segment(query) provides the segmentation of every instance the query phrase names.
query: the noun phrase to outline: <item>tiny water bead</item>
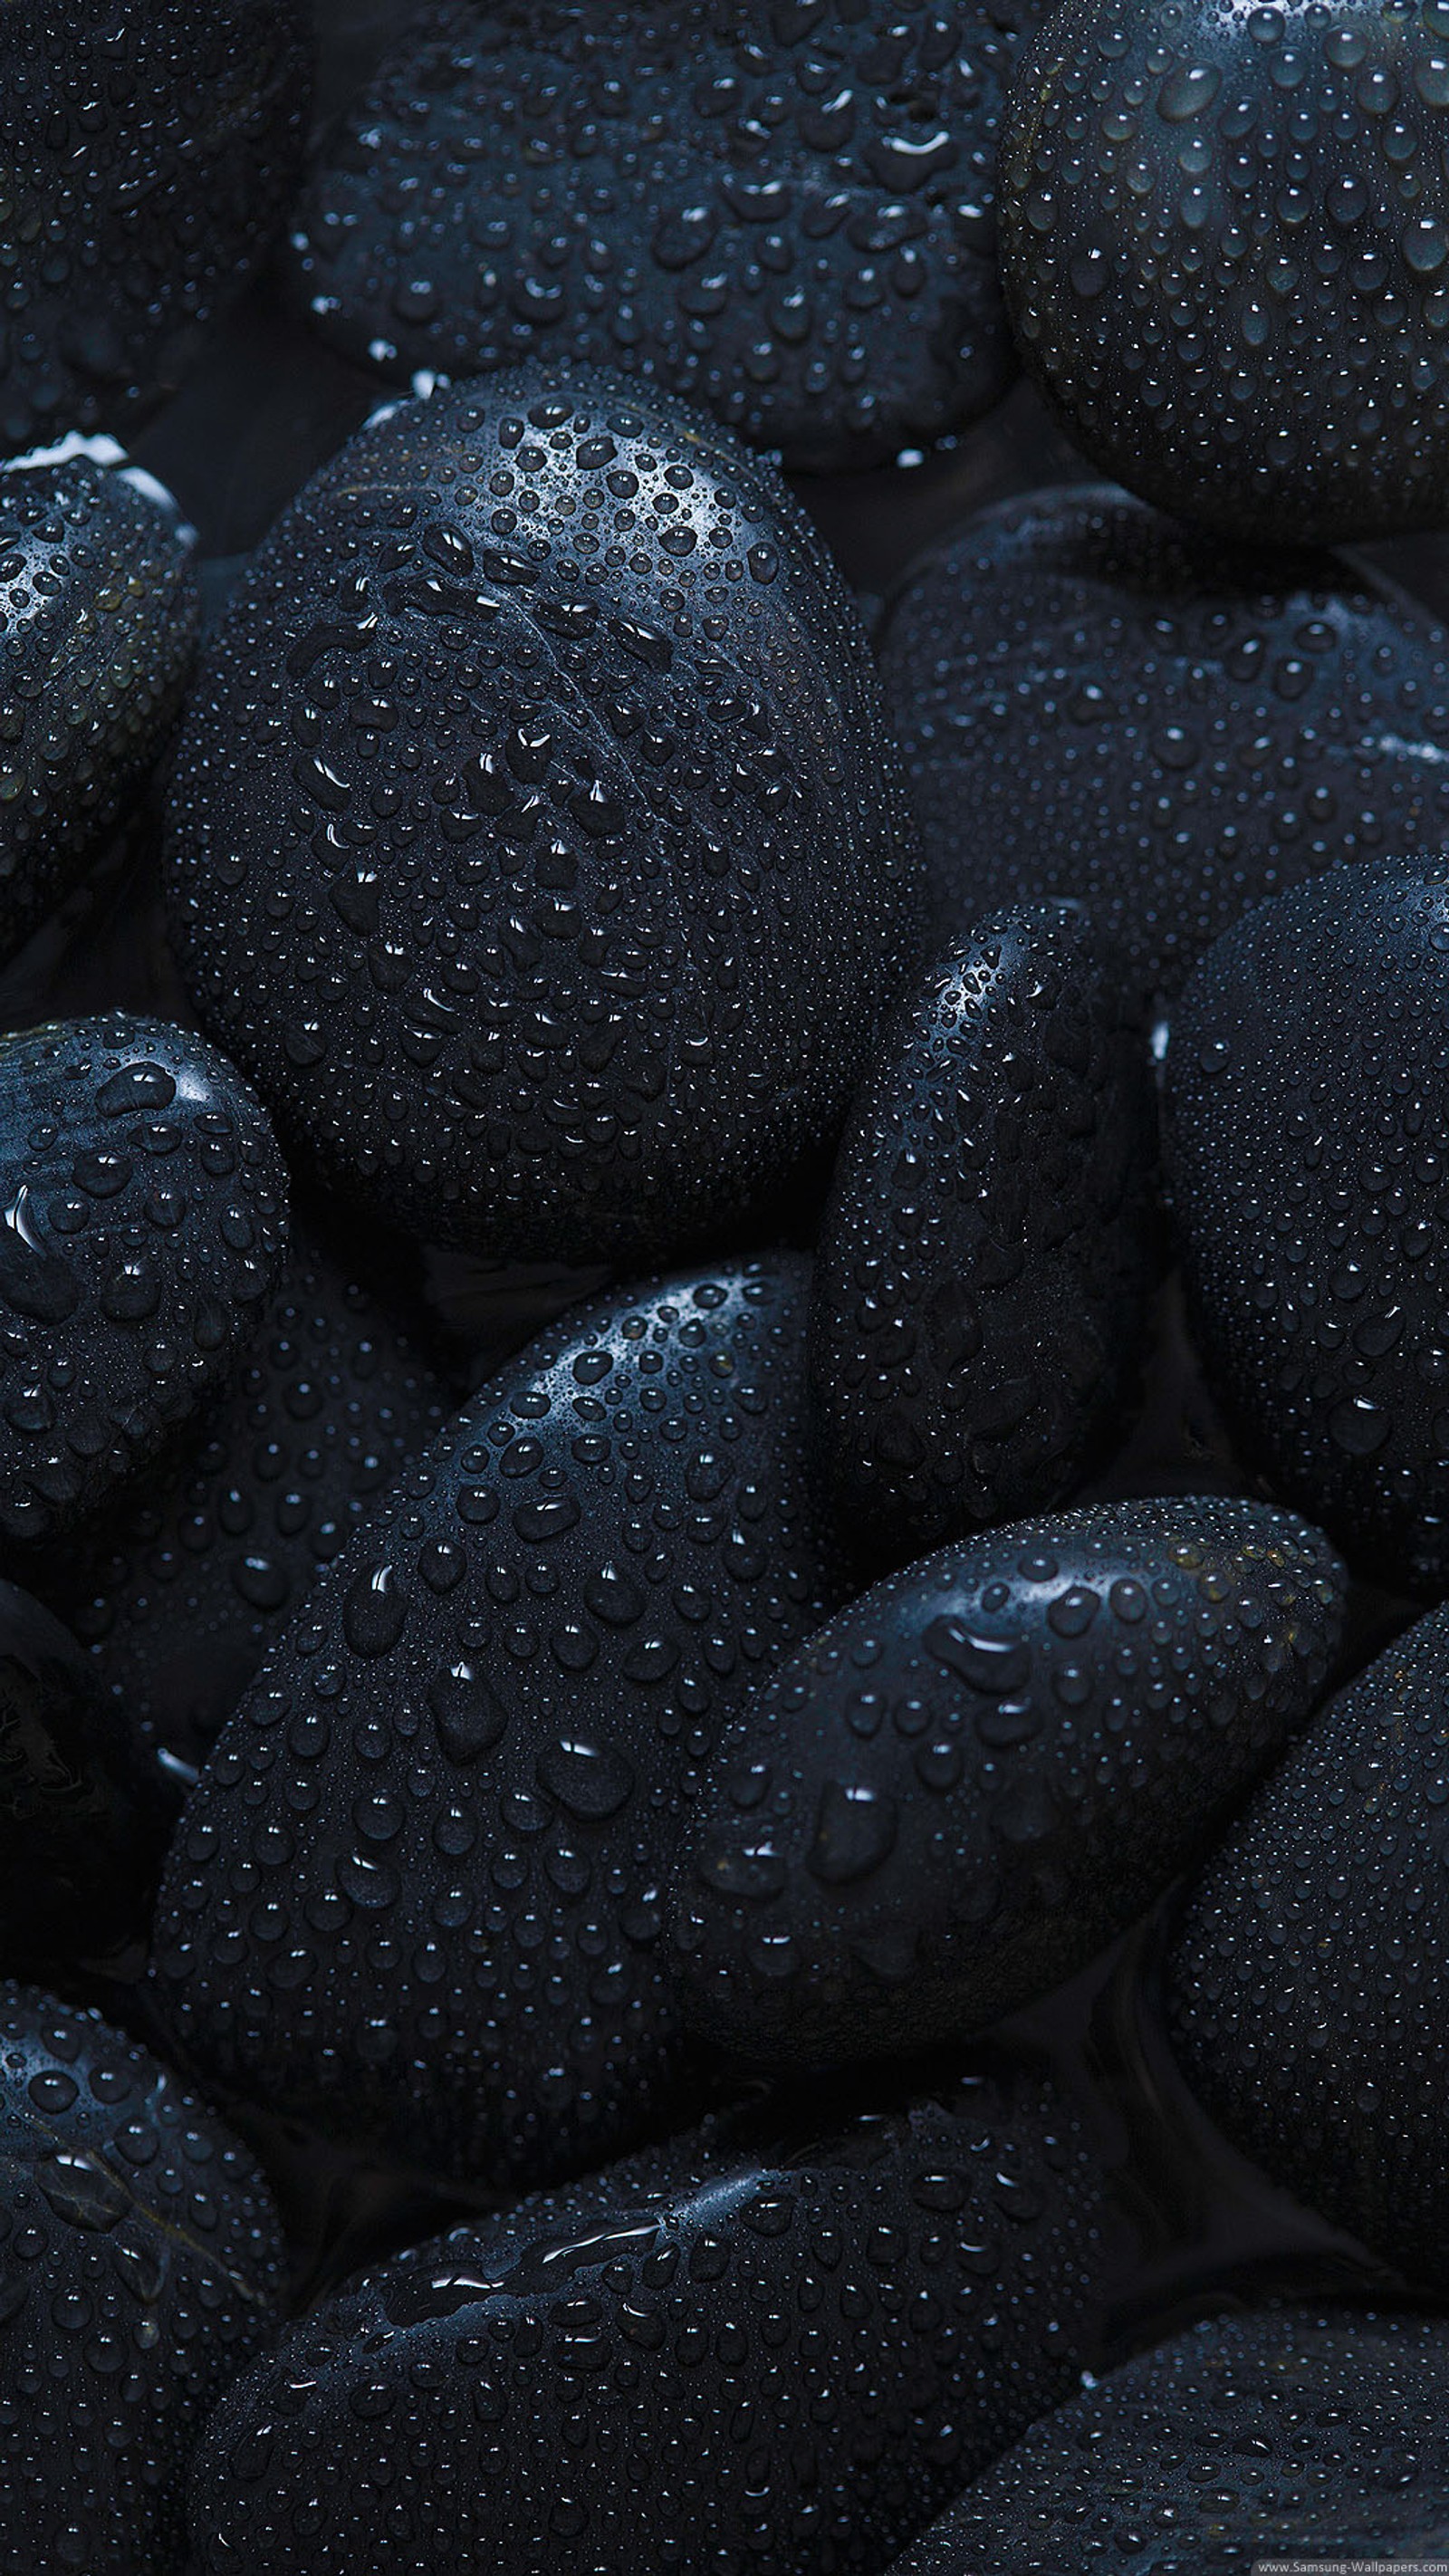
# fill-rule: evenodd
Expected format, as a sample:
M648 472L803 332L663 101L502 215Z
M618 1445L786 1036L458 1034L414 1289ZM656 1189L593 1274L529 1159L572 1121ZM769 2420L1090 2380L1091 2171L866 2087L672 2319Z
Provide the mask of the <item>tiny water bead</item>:
M1449 2449L1443 2430L1449 2390L1449 2330L1441 2320L1305 2307L1207 2321L1117 2369L1034 2426L897 2565L895 2576L1089 2576L1117 2564L1149 2576L1247 2576L1268 2560L1433 2563L1449 2551Z
M922 832L932 913L941 936L963 935L990 909L1053 895L1080 898L1123 954L1125 975L1146 1008L1177 991L1198 955L1251 904L1332 864L1449 842L1449 645L1441 631L1363 565L1327 552L1268 552L1188 529L1108 486L1041 491L1006 503L944 538L896 596L881 637L883 683Z
M178 2576L184 2562L183 2487L192 2446L228 2382L274 2340L279 2324L283 2243L271 2200L248 2158L220 2124L150 2056L103 2022L31 1987L0 1984L0 2476L0 2576Z
M290 1152L364 1212L488 1256L644 1267L678 1251L758 1231L830 1139L904 972L916 925L917 861L873 665L849 597L773 468L681 404L582 369L556 378L537 368L401 404L358 434L288 510L233 597L183 728L170 824L173 926L198 1011L268 1100Z
M799 1646L844 1595L809 1487L803 1402L807 1265L783 1257L738 1263L611 1295L566 1318L488 1381L319 1580L223 1733L178 1825L157 1915L152 1973L156 1997L197 2066L349 2143L373 2143L421 2172L528 2184L588 2166L665 2123L680 2086L683 2044L663 1943L664 1874L723 1722L752 1683Z
M851 2113L817 2100L812 2128L766 2105L407 2253L307 2318L219 2409L192 2474L190 2523L196 2576L245 2565L251 2576L433 2576L486 2564L505 2576L595 2576L600 2569L769 2570L771 2576L882 2570L950 2495L1077 2379L1085 2308L1103 2269L1100 2179L1065 2105L1033 2076L957 2074L936 2092Z
M1025 365L1092 461L1162 507L1272 544L1388 533L1441 522L1449 509L1449 176L1449 6L1434 0L1284 0L1254 8L1225 0L1070 0L1045 20L1020 67L1001 164L1001 251L1008 304Z
M50 0L6 0L0 11L0 247L7 284L0 338L0 448L11 452L41 443L54 430L91 430L148 410L173 388L207 325L249 277L283 219L306 134L309 80L301 10L293 0L149 0L145 8L118 8L109 0L80 0L61 10Z
M7 1960L106 1955L144 1936L150 1870L157 1858L138 1816L132 1765L120 1729L109 1723L94 1671L74 1638L44 1606L9 1581L0 1580L0 1935Z
M925 441L987 411L1017 370L996 270L995 163L1006 79L1034 0L902 0L888 15L850 0L803 0L739 13L707 0L505 0L485 12L453 0L399 42L313 176L292 242L295 285L320 330L347 355L405 381L419 367L470 375L543 352L607 366L703 405L754 445L781 451L791 467L838 470L888 461L904 441Z
M141 788L171 728L189 674L198 624L198 594L185 543L173 518L120 475L78 455L57 464L0 468L0 961L2 964L85 869Z
M101 1522L41 1552L24 1570L92 1653L95 1685L106 1691L115 1729L168 1809L176 1807L273 1641L302 1605L311 1584L395 1483L410 1458L440 1431L447 1408L441 1386L403 1328L309 1229L297 1240L236 1380L177 1450L115 1497Z
M946 1540L1063 1500L1122 1428L1139 1362L1156 1259L1157 1106L1147 1043L1124 1003L1121 972L1080 909L1057 904L997 915L952 949L902 1004L846 1125L816 1252L809 1360L815 1422L834 1501L863 1562L895 1565Z
M1342 868L1255 909L1203 958L1174 1011L1168 1055L1168 1165L1193 1329L1211 1385L1245 1457L1257 1462L1277 1493L1315 1513L1352 1562L1397 1587L1436 1596L1449 1589L1449 1264L1443 1248L1447 1198L1441 1141L1449 1093L1449 861L1429 857Z
M1449 1897L1449 1610L1439 1608L1416 1624L1332 1701L1257 1795L1201 1874L1176 1942L1169 1973L1174 2044L1189 2081L1232 2141L1281 2184L1363 2240L1418 2285L1449 2287L1449 2180L1443 2152L1443 2111L1449 2092Z
M726 1732L697 1803L674 1886L671 1931L682 2006L701 2032L751 2056L845 2063L975 2032L1048 1992L1090 1959L1211 1846L1237 1799L1307 1716L1327 1676L1343 1617L1344 1569L1315 1530L1263 1504L1212 1497L1101 1506L1024 1523L911 1565L847 1607L759 1689Z
M288 1180L265 1115L229 1065L208 1045L169 1023L119 1013L54 1024L0 1039L0 1531L10 1541L50 1539L101 1506L115 1487L150 1461L228 1376L256 1328L285 1256Z

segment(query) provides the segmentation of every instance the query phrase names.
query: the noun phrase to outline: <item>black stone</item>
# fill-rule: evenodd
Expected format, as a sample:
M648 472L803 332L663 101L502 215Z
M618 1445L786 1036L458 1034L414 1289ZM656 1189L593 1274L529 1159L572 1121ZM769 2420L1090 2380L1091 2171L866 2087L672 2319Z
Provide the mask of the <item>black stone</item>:
M199 615L197 588L185 543L166 510L124 478L78 455L60 464L0 470L0 668L5 716L0 735L0 964L14 954L43 916L77 881L139 791L169 733L191 665Z
M1252 1501L1207 1497L1098 1506L991 1533L898 1573L843 1611L754 1696L727 1732L696 1807L687 1858L676 1879L673 1931L682 2007L702 2031L750 2055L840 2063L976 2032L1061 1984L1210 1849L1235 1803L1307 1716L1325 1679L1342 1624L1344 1572L1326 1543L1304 1523Z
M0 1533L12 1541L50 1538L101 1506L115 1485L156 1455L230 1373L257 1326L282 1264L286 1238L287 1178L264 1112L214 1049L167 1022L111 1013L95 1019L61 1022L0 1040Z
M1091 460L1160 506L1269 544L1374 535L1442 523L1449 509L1449 179L1449 11L1440 0L1383 9L1373 0L1280 0L1257 10L1222 0L1070 0L1046 20L1020 67L1001 164L1001 247L1006 291L1024 364Z
M1199 954L1253 903L1341 860L1444 845L1449 838L1449 640L1365 565L1325 551L1268 553L1183 527L1108 486L1045 491L998 507L945 538L899 591L882 635L882 677L922 832L933 915L941 937L967 933L988 910L1051 896L1080 898L1122 954L1127 985L1145 1009L1177 991Z
M1250 2576L1260 2561L1381 2560L1405 2567L1449 2554L1449 2446L1443 2430L1449 2393L1449 2331L1439 2320L1310 2308L1213 2319L1126 2364L1041 2421L899 2562L893 2576L1090 2576L1120 2563L1139 2576Z
M937 2092L843 2116L828 2100L788 2123L770 2105L406 2253L315 2313L233 2393L215 2419L190 2484L195 2576L243 2561L252 2576L351 2576L358 2568L460 2569L486 2563L502 2576L592 2576L600 2569L769 2567L772 2576L882 2569L957 2487L1076 2379L1085 2305L1100 2269L1098 2177L1065 2106L1034 2078L959 2076Z
M172 810L171 907L183 964L204 1021L259 1085L291 1150L338 1193L409 1231L500 1257L638 1266L762 1225L832 1136L902 975L915 922L916 865L872 663L848 595L771 467L670 399L581 371L561 380L534 370L403 405L363 430L301 494L233 595L183 731Z
M1449 2018L1445 2011L1449 1914L1449 1610L1439 1609L1413 1627L1333 1700L1265 1785L1202 1873L1177 1939L1170 1969L1173 2041L1189 2081L1231 2140L1279 2183L1370 2245L1418 2284L1449 2288L1449 2183L1442 2149L1444 2106L1449 2096Z
M90 0L59 10L51 0L10 0L0 13L0 157L6 173L0 236L8 284L0 350L0 446L11 451L43 442L53 431L111 426L150 408L175 386L207 324L250 275L283 217L305 141L310 73L295 0L152 0L137 10Z
M90 2012L77 2011L30 1986L0 1985L0 2421L0 2569L8 2576L79 2570L90 2576L180 2576L185 2473L194 2441L229 2380L273 2341L279 2322L282 2247L274 2211L250 2160L219 2123L152 2058Z
M1156 1262L1157 1106L1147 1045L1124 1002L1121 971L1080 910L1059 904L996 915L944 956L899 1010L846 1126L816 1254L810 1341L811 1400L831 1491L863 1561L891 1566L985 1525L1047 1508L1067 1497L1121 1431L1137 1377Z
M111 1954L143 1935L156 1852L139 1810L134 1765L123 1731L104 1706L94 1669L71 1634L41 1603L9 1581L0 1580L0 1937L7 1960Z
M196 2062L223 2083L423 2171L500 2183L557 2177L666 2126L681 2078L682 2039L665 1955L662 1876L723 1721L752 1683L800 1645L843 1595L806 1489L804 1405L805 1264L786 1258L702 1272L616 1294L566 1318L486 1383L319 1583L230 1722L180 1821L156 1918L155 1995Z
M1340 870L1256 909L1207 954L1175 1009L1168 1053L1168 1165L1195 1341L1242 1455L1258 1464L1276 1492L1320 1519L1356 1567L1402 1591L1449 1591L1449 1185L1440 1144L1449 1110L1449 861L1424 857Z
M798 0L741 14L710 0L503 1L485 12L454 2L403 38L346 120L309 187L294 238L294 281L322 332L348 357L406 381L418 367L469 375L540 354L599 363L693 400L792 467L831 471L873 464L980 416L1017 372L996 269L994 199L1004 88L1022 31L1038 14L1029 0L907 0L887 18L850 0Z

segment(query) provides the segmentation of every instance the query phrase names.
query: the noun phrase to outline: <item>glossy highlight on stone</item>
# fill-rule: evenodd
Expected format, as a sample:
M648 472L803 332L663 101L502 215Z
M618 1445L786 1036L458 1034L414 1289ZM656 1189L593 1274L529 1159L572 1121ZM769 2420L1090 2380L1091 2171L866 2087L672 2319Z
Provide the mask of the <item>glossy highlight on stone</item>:
M1261 2559L1383 2560L1408 2565L1449 2553L1448 2450L1442 2429L1449 2390L1449 2330L1437 2319L1308 2307L1213 2319L1128 2362L1035 2425L898 2564L893 2576L1093 2576L1117 2562L1140 2576L1248 2576Z
M1227 0L1069 0L1046 19L1020 68L1001 165L1001 250L1005 288L1023 361L1077 442L1096 464L1162 507L1267 544L1381 535L1442 522L1449 507L1449 179L1449 6L1434 0L1279 0L1253 8Z
M1334 1698L1258 1794L1202 1872L1176 1940L1169 1975L1174 2046L1191 2084L1230 2139L1278 2182L1358 2236L1420 2286L1449 2287L1449 2184L1443 2151L1443 2109L1449 2077L1444 1996L1449 1947L1449 1610L1439 1609L1415 1625Z
M0 960L4 961L83 872L143 785L174 720L191 666L198 621L198 593L185 541L164 509L123 477L77 454L61 463L0 469Z
M1110 486L1081 485L1016 497L943 537L894 597L879 641L888 711L905 756L938 935L958 936L998 907L1053 896L1080 898L1117 949L1144 1010L1177 992L1200 953L1252 904L1339 861L1442 847L1449 838L1449 641L1363 562L1326 552L1239 545L1178 524Z
M100 1506L115 1486L151 1460L233 1370L279 1274L286 1244L287 1177L264 1113L230 1066L207 1044L163 1021L114 1012L93 1019L60 1022L0 1039L0 1532L11 1541L51 1538Z
M438 1378L387 1306L357 1282L348 1266L311 1227L301 1230L236 1381L175 1454L126 1489L97 1525L45 1550L26 1569L39 1592L68 1617L94 1662L93 1685L106 1691L115 1729L168 1807L178 1804L264 1656L325 1566L333 1562L415 1455L441 1428L448 1406Z
M939 2089L845 2113L826 2098L784 2120L772 2103L406 2253L304 2320L218 2411L191 2480L194 2576L246 2565L252 2576L355 2576L359 2569L432 2576L443 2530L447 2565L487 2564L508 2576L593 2576L600 2568L769 2569L771 2576L882 2569L949 2495L1075 2379L1086 2303L1101 2269L1099 2178L1064 2103L1032 2076L964 2074L954 2066Z
M1206 955L1174 1011L1168 1053L1168 1167L1193 1329L1210 1382L1245 1455L1260 1466L1277 1493L1317 1516L1356 1566L1395 1585L1437 1596L1449 1589L1449 1263L1444 1250L1442 1134L1449 1093L1449 861L1425 856L1340 870L1254 910Z
M156 1997L198 2067L352 2145L372 2144L425 2173L529 2184L583 2167L665 2124L679 2088L683 2043L663 1943L663 1874L723 1723L751 1683L798 1647L843 1595L807 1483L804 1413L805 1263L777 1256L614 1293L567 1317L485 1384L318 1583L227 1727L180 1820L158 1909L152 1974Z
M916 859L871 659L847 592L772 468L672 399L583 370L551 375L537 367L400 405L362 430L291 505L232 598L183 730L171 814L171 918L197 1010L269 1102L289 1151L340 1197L415 1234L500 1256L636 1267L761 1228L829 1141L904 972L915 927Z
M1157 1099L1145 1039L1124 1002L1120 969L1078 907L1043 906L995 915L943 956L900 1008L847 1123L817 1247L810 1338L811 1399L831 1495L864 1562L885 1567L1066 1498L1121 1430L1130 1408L1156 1262Z
M788 467L836 471L885 461L906 441L927 441L989 410L1016 372L995 263L996 155L1005 84L1034 0L906 0L889 14L845 0L790 0L740 13L706 0L505 0L483 12L455 1L403 36L313 176L293 239L295 282L320 330L347 355L405 380L419 366L468 375L541 354L607 366L703 405L753 445L781 451Z
M79 2570L94 2576L180 2576L184 2480L193 2444L229 2380L271 2343L279 2324L282 2244L271 2202L247 2155L153 2058L100 2020L28 1986L0 1984L0 2481L0 2571L9 2576Z
M73 1637L43 1605L9 1581L0 1580L0 1940L7 1960L107 1954L144 1935L148 1868L156 1858L138 1810L130 1751L119 1726L109 1722L93 1669Z
M907 1568L845 1608L748 1701L728 1730L702 1789L674 1887L672 1936L683 2010L703 2033L751 2056L841 2064L977 2032L1064 1982L1210 1848L1237 1800L1307 1717L1331 1667L1343 1616L1344 1570L1316 1530L1263 1504L1212 1496L1096 1506L995 1531Z

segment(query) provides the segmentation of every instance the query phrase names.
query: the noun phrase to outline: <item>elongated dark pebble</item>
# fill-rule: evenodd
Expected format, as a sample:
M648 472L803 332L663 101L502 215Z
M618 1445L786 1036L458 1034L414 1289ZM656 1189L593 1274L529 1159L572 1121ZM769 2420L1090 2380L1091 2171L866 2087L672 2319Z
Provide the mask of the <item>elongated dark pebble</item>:
M0 444L11 451L41 442L54 430L108 426L154 405L176 382L207 323L246 281L282 219L305 139L309 81L301 11L289 0L151 0L144 9L121 9L93 0L60 11L45 0L11 0L0 13L0 149L7 177L0 235L6 247L7 300L0 346Z
M1449 2072L1444 1996L1449 1943L1449 1608L1419 1621L1334 1699L1265 1785L1202 1873L1175 1946L1170 1975L1174 2043L1191 2084L1231 2139L1281 2184L1364 2240L1419 2284L1449 2285L1449 2179L1442 2147Z
M1402 1590L1449 1591L1449 1196L1440 1143L1449 1097L1449 861L1424 858L1338 871L1255 910L1205 957L1174 1012L1168 1057L1169 1169L1193 1327L1210 1381L1246 1456L1257 1461L1280 1495L1314 1512L1354 1562Z
M1177 991L1200 952L1253 903L1339 861L1443 845L1449 837L1449 650L1444 634L1364 566L1333 554L1244 547L1179 525L1111 487L1084 485L1015 498L945 537L898 594L882 632L882 676L922 832L933 915L941 935L964 934L990 909L1053 895L1081 898L1123 954L1128 980L1145 1005Z
M896 2576L1089 2576L1121 2564L1140 2576L1247 2576L1263 2561L1383 2561L1405 2567L1449 2553L1448 2450L1443 2429L1449 2390L1449 2330L1437 2319L1306 2308L1214 2319L1131 2361L1037 2423L897 2565Z
M1085 1963L1211 1845L1232 1805L1311 1710L1339 1638L1344 1570L1318 1533L1285 1513L1232 1497L1101 1505L996 1531L904 1570L849 1606L753 1696L728 1731L695 1809L691 1844L677 1880L673 1930L683 2006L699 2028L750 2055L846 2062L970 2033L1045 1993Z
M412 1231L499 1257L646 1265L685 1245L733 1238L790 1190L836 1127L905 967L917 876L873 667L849 597L772 469L682 405L583 370L562 379L534 369L403 405L356 436L290 508L234 596L183 731L171 820L173 922L198 1010L269 1101L288 1146L342 1195Z
M234 1368L279 1274L286 1245L287 1177L264 1113L230 1066L207 1044L163 1021L113 1013L95 1019L61 1022L0 1040L0 1533L10 1540L48 1539L100 1506L113 1487L152 1458Z
M292 242L297 284L321 330L350 357L405 379L418 366L474 374L536 353L598 362L702 403L754 445L783 451L787 465L827 471L872 464L974 418L994 404L1017 370L996 273L994 187L1005 83L1032 0L909 0L891 13L798 0L733 17L697 0L642 11L625 0L506 0L486 12L453 4L404 37L347 120L310 186Z
M38 1601L11 1582L0 1580L0 1946L7 1960L109 1953L144 1935L150 1868L158 1857L140 1816L133 1759L121 1729L109 1721L93 1667L69 1631Z
M949 953L901 1006L846 1127L817 1249L810 1335L811 1401L833 1497L863 1561L885 1566L1063 1499L1124 1425L1139 1361L1155 1264L1156 1098L1145 1040L1124 1006L1121 973L1080 910L1058 904L995 915Z
M83 871L142 784L174 719L193 657L199 598L186 545L166 509L115 473L78 454L61 463L0 470L0 681L5 705L0 744L0 962L6 960Z
M278 2326L282 2241L269 2198L249 2159L208 2111L180 2089L157 2062L91 2013L74 2010L32 1987L0 1984L0 2513L0 2569L4 2576L179 2576L184 2561L183 2490L191 2446L230 2379L272 2341Z
M1002 159L1001 244L1006 288L1023 361L1092 460L1161 506L1266 543L1381 534L1441 522L1449 505L1449 379L1442 342L1449 319L1449 8L1440 0L1381 8L1362 0L1280 0L1252 9L1221 0L1071 0L1044 23L1021 71Z
M127 1488L95 1526L45 1550L28 1571L42 1596L67 1613L108 1696L114 1725L168 1807L179 1802L260 1663L322 1569L335 1559L414 1456L440 1429L448 1409L437 1377L393 1316L311 1232L302 1234L266 1310L235 1385L196 1427L183 1449Z
M322 1579L227 1728L180 1822L157 1915L153 1971L158 1997L202 2068L349 2141L374 2141L425 2172L532 2182L585 2166L665 2123L682 2046L663 1943L663 1873L723 1721L752 1681L800 1645L842 1595L807 1492L804 1420L805 1263L784 1259L731 1265L616 1294L566 1318L484 1386Z
M643 2566L682 2576L882 2570L946 2497L1073 2381L1085 2300L1101 2267L1098 2177L1065 2106L1034 2078L958 2076L937 2092L844 2119L822 2101L814 2125L782 2124L768 2103L750 2120L724 2123L406 2254L312 2316L233 2394L216 2418L192 2478L190 2514L196 2576L242 2567L259 2576L418 2576L486 2561L504 2576L579 2576Z

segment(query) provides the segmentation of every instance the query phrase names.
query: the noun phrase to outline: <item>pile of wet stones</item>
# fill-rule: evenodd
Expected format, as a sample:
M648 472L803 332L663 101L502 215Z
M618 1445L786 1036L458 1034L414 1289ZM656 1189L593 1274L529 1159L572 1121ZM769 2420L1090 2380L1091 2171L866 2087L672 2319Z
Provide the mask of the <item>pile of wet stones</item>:
M1449 638L1429 613L1449 489L1449 9L1444 0L443 0L412 19L296 0L9 0L0 36L0 2576L1097 2576L1225 2576L1281 2554L1449 2555Z

